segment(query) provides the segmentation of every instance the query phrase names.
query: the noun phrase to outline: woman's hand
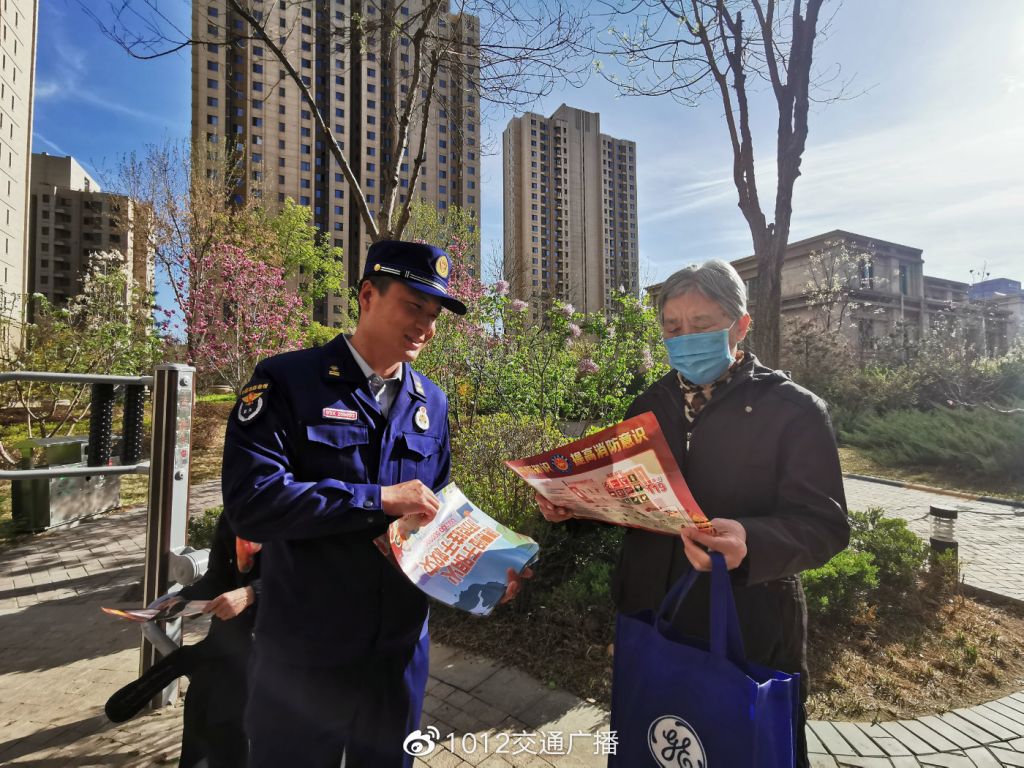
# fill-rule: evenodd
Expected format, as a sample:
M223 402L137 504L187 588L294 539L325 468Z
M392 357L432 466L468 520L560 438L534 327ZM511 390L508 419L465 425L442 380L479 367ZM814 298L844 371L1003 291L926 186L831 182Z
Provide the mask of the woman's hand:
M223 593L208 602L203 613L212 613L222 620L228 620L237 616L255 601L255 594L250 586Z
M704 532L695 527L684 528L681 532L685 555L695 570L709 572L712 568L710 556L705 550L717 551L724 556L728 569L732 570L740 565L747 554L746 531L742 524L734 520L725 518L715 518L710 521L715 533Z
M505 593L499 601L499 604L504 604L512 600L518 595L522 588L522 581L533 577L533 570L527 566L520 575L513 567L507 570L508 585Z
M535 498L543 516L547 521L555 523L563 522L573 517L568 508L556 506L539 493L536 493Z

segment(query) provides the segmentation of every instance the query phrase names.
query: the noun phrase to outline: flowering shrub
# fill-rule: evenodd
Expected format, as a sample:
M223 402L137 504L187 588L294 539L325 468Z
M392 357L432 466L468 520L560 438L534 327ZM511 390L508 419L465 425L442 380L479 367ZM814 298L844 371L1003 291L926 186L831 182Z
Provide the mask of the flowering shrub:
M289 288L282 269L248 257L241 249L231 246L212 248L204 258L203 270L212 278L205 281L190 295L185 320L192 332L191 361L199 371L239 392L247 381L259 359L300 347L308 320L301 298Z

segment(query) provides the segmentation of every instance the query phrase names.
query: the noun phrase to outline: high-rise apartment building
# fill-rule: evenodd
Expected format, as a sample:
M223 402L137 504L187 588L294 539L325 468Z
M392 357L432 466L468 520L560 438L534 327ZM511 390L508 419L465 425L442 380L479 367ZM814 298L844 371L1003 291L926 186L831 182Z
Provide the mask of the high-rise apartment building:
M103 192L95 181L72 157L51 156L41 153L32 155L31 178L31 214L28 282L31 292L43 294L53 303L60 304L81 292L81 281L88 268L90 255L101 252L117 252L121 254L126 275L126 299L133 288L146 293L154 291L154 255L151 240L151 210L126 196Z
M579 310L591 312L607 309L615 292L621 289L636 296L639 291L636 198L636 147L633 141L617 139L600 133L600 115L562 105L548 118L532 113L511 119L503 134L504 204L504 272L514 295L529 298L536 313L554 299L570 302Z
M205 146L210 157L231 154L244 166L244 180L237 190L237 201L259 197L272 211L289 197L313 210L315 224L334 246L342 246L350 285L359 280L370 241L347 182L310 107L277 58L259 40L243 39L248 32L245 20L229 10L226 0L197 0L193 4L193 36L199 40L236 40L230 44L194 45L192 127L195 149ZM373 0L249 0L253 14L280 35L276 40L315 98L318 109L344 151L372 212L381 211L384 166L398 149L388 127L409 94L415 59L409 35L400 34L382 50L380 32L373 32L383 6ZM426 201L443 211L454 205L480 215L479 21L473 16L442 13L432 34L448 41L449 50L435 76L434 99L424 131L420 112L414 109L406 154L400 163L399 204L409 196ZM338 325L347 311L345 297L337 293L316 310L318 321ZM386 4L401 20L419 18L424 0ZM410 178L422 135L426 159L416 179ZM352 16L362 19L363 40L352 44ZM479 253L475 253L474 273L479 275Z
M20 343L20 322L23 318L22 298L27 290L27 260L29 205L29 173L30 169L38 0L0 0L0 54L2 58L0 69L0 229L3 241L0 245L0 274L3 297L0 310L12 321L4 324L11 332L1 343Z

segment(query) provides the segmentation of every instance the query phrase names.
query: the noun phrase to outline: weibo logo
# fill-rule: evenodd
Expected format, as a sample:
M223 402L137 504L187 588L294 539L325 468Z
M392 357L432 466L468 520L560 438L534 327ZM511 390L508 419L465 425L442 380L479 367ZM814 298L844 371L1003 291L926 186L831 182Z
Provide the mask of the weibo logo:
M664 768L707 768L706 755L701 741L689 723L675 716L661 716L651 723L648 734L648 741L651 752L658 765Z

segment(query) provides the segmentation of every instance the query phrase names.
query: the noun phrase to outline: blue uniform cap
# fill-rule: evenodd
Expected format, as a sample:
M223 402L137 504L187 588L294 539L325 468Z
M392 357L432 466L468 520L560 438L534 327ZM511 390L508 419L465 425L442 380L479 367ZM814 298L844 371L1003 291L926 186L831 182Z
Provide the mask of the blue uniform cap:
M368 251L363 278L379 275L391 277L405 282L409 287L439 299L443 307L459 315L466 315L467 309L463 303L450 295L448 291L450 264L447 254L440 248L426 244L393 240L373 242Z

